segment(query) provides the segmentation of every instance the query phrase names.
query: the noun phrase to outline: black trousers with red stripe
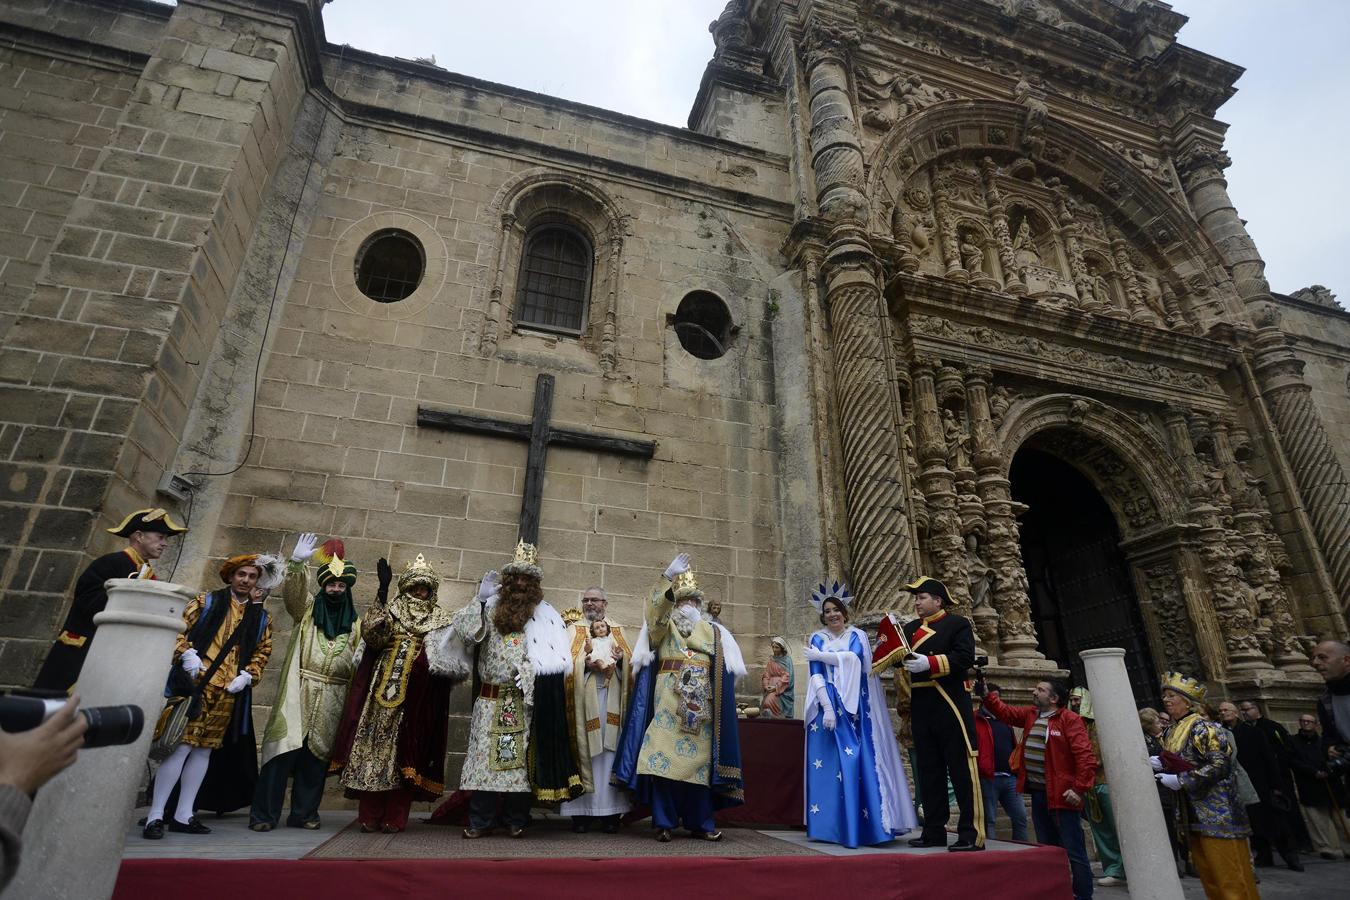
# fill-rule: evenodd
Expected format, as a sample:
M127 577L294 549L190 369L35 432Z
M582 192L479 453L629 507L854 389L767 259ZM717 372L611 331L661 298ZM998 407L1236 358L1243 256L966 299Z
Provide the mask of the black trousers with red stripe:
M923 802L923 838L933 841L945 841L945 830L950 818L947 796L947 783L950 779L959 810L957 833L959 841L983 845L985 828L977 769L977 758L972 753L971 740L975 734L971 704L966 693L948 700L938 687L915 687L911 704L912 732L918 767L917 777Z

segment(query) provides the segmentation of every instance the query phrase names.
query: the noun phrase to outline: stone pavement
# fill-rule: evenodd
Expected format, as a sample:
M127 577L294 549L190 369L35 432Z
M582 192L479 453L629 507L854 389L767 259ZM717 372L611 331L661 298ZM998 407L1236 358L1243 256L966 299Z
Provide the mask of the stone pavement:
M1328 900L1350 897L1350 860L1329 861L1316 857L1309 858L1305 856L1302 861L1307 869L1299 874L1282 867L1257 869L1261 881L1258 886L1262 900L1291 900L1296 897L1306 900ZM1097 900L1125 900L1130 896L1127 886L1098 887L1093 894ZM1205 900L1205 893L1198 878L1182 878L1185 900Z

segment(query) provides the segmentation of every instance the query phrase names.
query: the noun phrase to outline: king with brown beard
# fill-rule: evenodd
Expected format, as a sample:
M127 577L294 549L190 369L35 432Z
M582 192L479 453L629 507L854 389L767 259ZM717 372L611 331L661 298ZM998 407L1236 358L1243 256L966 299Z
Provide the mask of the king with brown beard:
M582 783L570 751L564 680L571 668L570 633L558 612L543 597L536 547L521 541L516 548L514 558L500 573L489 571L481 581L476 599L453 616L452 631L466 655L472 655L476 686L468 745L460 783L461 790L470 791L470 824L463 837L477 839L503 823L512 837L522 837L532 803L567 800L581 793Z

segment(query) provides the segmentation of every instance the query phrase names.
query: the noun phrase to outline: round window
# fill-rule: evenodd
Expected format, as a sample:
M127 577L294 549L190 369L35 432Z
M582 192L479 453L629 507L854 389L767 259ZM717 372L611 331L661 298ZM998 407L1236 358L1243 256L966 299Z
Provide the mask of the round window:
M728 350L735 331L728 308L719 297L707 291L695 291L685 296L678 306L672 323L682 347L690 354L701 359L710 360L722 357Z
M376 232L366 239L358 251L355 262L356 284L364 295L377 302L388 303L400 301L410 296L421 283L425 269L425 253L421 244L413 234L400 229L387 229Z

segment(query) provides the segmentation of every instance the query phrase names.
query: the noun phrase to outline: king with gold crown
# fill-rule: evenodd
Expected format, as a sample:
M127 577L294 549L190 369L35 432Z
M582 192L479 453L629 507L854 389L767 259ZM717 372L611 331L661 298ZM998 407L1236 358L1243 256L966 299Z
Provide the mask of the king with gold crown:
M522 837L533 803L564 801L581 794L582 783L571 752L564 677L572 670L571 631L555 608L543 599L542 576L536 547L521 539L510 562L502 570L485 573L474 600L453 615L452 639L467 661L471 659L475 677L475 695L460 788L471 793L465 838L478 838L503 825L512 837Z
M648 596L644 625L633 652L633 668L637 673L614 767L613 781L633 791L638 801L650 805L659 841L670 841L674 829L682 825L692 836L710 841L721 840L713 818L715 810L744 802L735 700L735 680L747 672L739 646L726 628L710 620L702 609L704 598L686 553L678 554Z
M383 557L377 563L377 602L364 618L357 665L328 771L339 772L347 796L360 799L358 818L362 832L396 833L405 827L413 800L436 800L443 792L450 691L454 683L469 676L461 654L451 652L450 614L436 603L440 578L420 552L400 575L394 600L387 599L394 572Z

